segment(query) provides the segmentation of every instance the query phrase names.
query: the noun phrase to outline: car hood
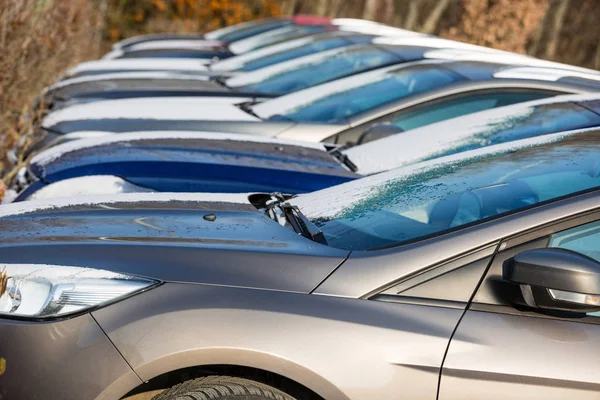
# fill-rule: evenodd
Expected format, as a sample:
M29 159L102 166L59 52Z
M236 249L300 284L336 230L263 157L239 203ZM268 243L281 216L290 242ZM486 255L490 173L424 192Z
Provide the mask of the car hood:
M59 133L67 133L81 130L98 129L89 127L95 122L107 126L111 122L133 121L138 130L149 129L144 127L144 121L203 121L220 120L254 122L261 120L249 114L240 109L236 104L252 100L252 98L244 97L218 97L214 98L202 97L159 97L157 98L141 98L110 100L76 105L50 113L42 122L43 128Z
M43 182L50 183L81 176L109 175L116 176L144 187L160 191L224 191L228 192L275 191L294 193L313 191L358 178L359 176L347 170L331 155L325 151L324 145L281 140L241 134L231 134L204 132L138 132L76 141L53 147L35 156L30 163L29 170Z
M247 195L200 194L154 194L130 194L75 198L63 201L18 203L2 206L0 213L0 263L32 263L89 267L143 276L165 281L238 286L309 293L348 256L348 252L331 248L311 241L267 218L249 203Z
M209 70L207 65L211 62L208 60L184 59L144 58L142 59L130 59L100 60L90 61L81 63L67 71L65 77L72 77L78 75L94 73L99 73L135 71L167 71L192 73L197 72L205 72Z
M209 76L193 77L189 78L182 74L175 76L164 76L154 73L144 73L148 75L154 74L158 76L136 76L132 73L127 76L113 76L119 74L108 74L101 79L93 80L89 79L85 81L80 78L76 78L60 82L45 93L48 103L58 100L65 100L75 97L105 97L110 98L110 92L125 92L132 93L127 97L136 97L134 93L148 97L153 97L151 93L171 92L176 93L180 92L186 96L199 95L217 95L232 94L232 90L225 87L209 79Z

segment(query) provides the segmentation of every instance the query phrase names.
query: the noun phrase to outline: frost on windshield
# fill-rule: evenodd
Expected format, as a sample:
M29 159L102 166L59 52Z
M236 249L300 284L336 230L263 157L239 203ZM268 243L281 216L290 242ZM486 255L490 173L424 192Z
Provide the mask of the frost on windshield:
M424 162L298 197L292 202L322 229L330 246L353 250L362 250L400 243L492 217L583 190L600 186L600 152L597 146L598 132L583 131L572 133L561 133L494 146Z
M381 66L400 61L397 57L391 53L385 52L373 47L363 46L357 46L347 50L341 51L337 49L296 60L286 63L290 67L280 71L274 68L275 73L253 84L238 86L247 92L254 92L275 94L292 92L333 80L338 78ZM234 87L248 79L247 75L232 78L226 83Z
M545 103L534 102L539 105L525 106L518 104L456 118L401 133L388 138L375 141L346 150L345 154L358 166L358 172L367 175L388 170L410 164L484 147L557 132L599 125L600 119L597 115L571 102L551 103L544 100Z
M572 103L553 103L524 110L520 115L507 115L490 120L485 127L471 136L455 142L452 147L439 151L424 159L429 159L492 145L529 138L535 136L567 130L575 129L587 126L591 123L599 123L600 119L593 113Z

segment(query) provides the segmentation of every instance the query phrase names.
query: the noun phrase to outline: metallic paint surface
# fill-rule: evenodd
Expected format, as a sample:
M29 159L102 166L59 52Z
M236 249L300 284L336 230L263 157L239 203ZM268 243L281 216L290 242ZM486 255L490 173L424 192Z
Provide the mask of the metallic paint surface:
M490 400L503 400L507 398L518 400L532 399L557 400L566 398L588 400L600 398L600 351L600 325L578 323L577 319L570 321L473 311L467 311L452 340L444 365L439 400L478 400L484 398Z
M281 374L306 386L328 400L390 399L432 400L436 398L439 369L450 336L463 310L271 291L182 284L165 285L92 313L101 326L143 380L183 367L217 364L226 364L253 367Z
M63 400L100 399L115 399L125 394L130 389L142 383L89 314L61 321L37 323L0 319L0 356L6 359L6 371L0 378L0 400L34 400L59 399Z
M209 202L150 202L146 203L117 203L108 205L74 206L0 218L0 262L13 263L36 263L92 267L150 277L160 280L215 284L301 292L310 292L347 257L348 251L335 249L310 241L259 213L249 204ZM202 218L205 214L213 214L217 217L213 223Z

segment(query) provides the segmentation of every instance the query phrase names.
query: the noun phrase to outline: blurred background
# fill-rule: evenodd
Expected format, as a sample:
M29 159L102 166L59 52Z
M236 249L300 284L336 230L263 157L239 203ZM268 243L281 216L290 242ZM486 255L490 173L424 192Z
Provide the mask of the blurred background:
M600 69L600 0L594 0L0 0L0 135L0 143L9 144L26 128L31 119L29 108L34 98L45 86L54 81L70 66L87 59L97 58L109 49L113 42L138 34L161 32L202 32L257 18L282 15L310 14L334 17L348 17L369 19L412 30L438 35L443 37L530 55L591 68Z

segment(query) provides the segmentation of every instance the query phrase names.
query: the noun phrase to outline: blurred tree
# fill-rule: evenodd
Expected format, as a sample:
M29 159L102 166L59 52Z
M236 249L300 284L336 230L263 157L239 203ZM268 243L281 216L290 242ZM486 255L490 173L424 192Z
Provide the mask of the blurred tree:
M108 6L106 14L107 26L107 33L111 41L116 41L128 36L159 31L182 32L204 32L258 18L274 16L281 14L280 2L276 0L108 0Z

